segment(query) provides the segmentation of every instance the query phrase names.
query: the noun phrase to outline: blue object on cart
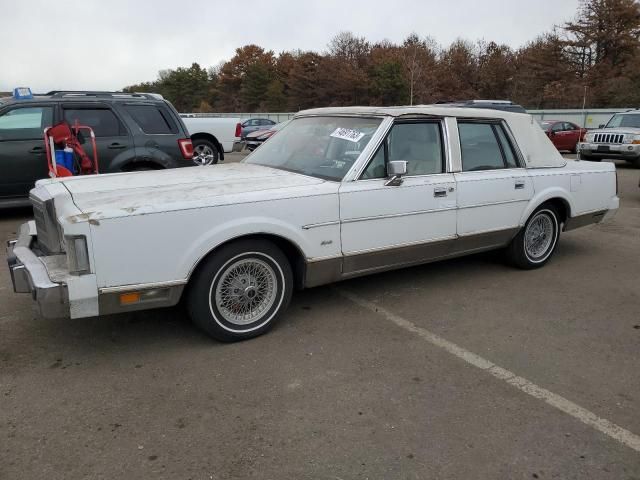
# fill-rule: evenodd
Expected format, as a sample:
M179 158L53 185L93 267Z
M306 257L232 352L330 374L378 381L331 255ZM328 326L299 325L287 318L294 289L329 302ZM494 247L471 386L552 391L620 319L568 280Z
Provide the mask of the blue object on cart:
M73 151L70 148L69 151L65 150L55 150L55 156L56 164L65 168L71 172L74 173Z

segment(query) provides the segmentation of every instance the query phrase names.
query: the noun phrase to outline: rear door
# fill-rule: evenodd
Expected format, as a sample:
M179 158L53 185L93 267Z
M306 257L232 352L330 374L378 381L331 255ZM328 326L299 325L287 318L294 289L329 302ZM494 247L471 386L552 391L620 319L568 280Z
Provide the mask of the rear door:
M92 127L95 135L98 154L99 173L119 171L121 167L135 158L135 149L132 137L121 118L106 104L99 104L93 103L89 104L66 102L62 106L64 120L73 126L77 123L82 126ZM84 138L83 148L89 156L93 155L90 139Z
M193 162L184 160L177 140L184 137L177 122L167 106L160 103L150 103L134 102L123 104L123 110L132 118L137 158L137 161L150 162L168 168L176 166L192 166Z
M520 220L529 201L533 195L533 184L517 153L505 124L499 120L459 120L458 125L462 162L462 172L455 173L458 195L457 235L462 239L468 237L469 242L459 242L463 247L484 248L507 242L515 233L519 227Z
M576 149L576 144L580 141L581 133L581 129L576 125L572 123L568 122L564 122L564 131L567 142L566 145L566 149L572 151Z
M48 169L43 137L44 128L52 126L54 115L54 104L36 104L30 103L22 105L12 105L0 111L0 197L23 197L28 195L36 180L48 177Z

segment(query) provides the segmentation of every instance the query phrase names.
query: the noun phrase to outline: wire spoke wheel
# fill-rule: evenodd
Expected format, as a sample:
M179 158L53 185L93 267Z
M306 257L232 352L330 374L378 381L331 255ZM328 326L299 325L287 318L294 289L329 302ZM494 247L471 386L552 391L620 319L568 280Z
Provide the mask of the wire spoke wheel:
M528 257L535 261L545 256L555 240L555 229L553 219L547 214L541 212L535 216L526 228L524 241L525 243L525 250Z
M194 147L193 162L197 165L201 166L210 165L216 163L216 156L214 150L209 145L205 144L199 144Z
M270 265L264 261L257 258L246 258L237 261L228 266L221 274L215 290L215 303L223 319L234 325L247 325L257 321L272 307L277 297L276 274Z

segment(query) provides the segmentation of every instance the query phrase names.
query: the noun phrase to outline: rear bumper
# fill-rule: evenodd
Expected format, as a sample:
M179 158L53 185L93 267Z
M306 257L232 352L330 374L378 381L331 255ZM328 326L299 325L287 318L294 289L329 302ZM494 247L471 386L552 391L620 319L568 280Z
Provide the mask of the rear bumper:
M243 140L239 140L241 141L235 141L232 148L232 152L240 152L244 149L245 145L245 141Z
M15 293L30 293L37 306L41 316L48 319L69 317L69 305L67 288L66 284L53 282L50 278L45 265L31 248L34 243L36 236L35 222L31 221L22 225L17 239L7 242L7 261Z

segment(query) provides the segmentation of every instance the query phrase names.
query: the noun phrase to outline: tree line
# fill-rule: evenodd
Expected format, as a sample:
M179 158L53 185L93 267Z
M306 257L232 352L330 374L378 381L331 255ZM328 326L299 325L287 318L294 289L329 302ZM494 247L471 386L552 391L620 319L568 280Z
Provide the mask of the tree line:
M276 54L257 45L248 45L237 48L233 58L207 70L195 62L189 67L160 71L157 80L126 87L124 91L151 91L160 93L182 112L239 112L294 111L321 106L426 104L442 101L468 99L510 99L528 108L579 108L585 103L588 108L634 106L640 104L640 3L635 0L582 0L574 19L543 34L517 49L491 41L471 42L460 38L444 48L431 37L412 33L401 44L385 40L373 43L350 32L343 32L331 39L325 52L293 50Z

